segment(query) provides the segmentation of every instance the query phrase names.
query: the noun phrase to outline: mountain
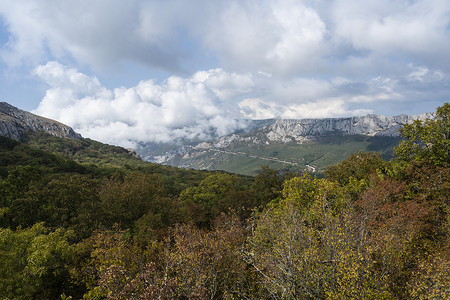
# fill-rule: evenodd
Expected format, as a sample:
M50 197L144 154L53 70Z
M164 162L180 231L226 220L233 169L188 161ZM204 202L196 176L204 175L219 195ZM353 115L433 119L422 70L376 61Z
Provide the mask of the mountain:
M170 147L170 145L160 146L164 151L157 153L156 148L151 149L143 147L136 150L145 160L158 163L187 168L214 170L218 169L250 175L255 175L263 165L268 165L273 168L295 171L301 171L322 172L327 166L335 164L348 157L350 153L374 151L380 153L384 159L392 158L393 149L400 137L398 130L406 123L410 123L417 119L433 118L433 114L425 114L418 116L402 115L391 117L372 115L342 118L306 119L295 120L289 119L272 120L268 122L260 122L261 126L253 125L253 130L228 135L213 140Z
M43 131L55 136L59 137L75 139L82 139L81 135L77 133L70 127L54 120L49 119L24 111L17 108L5 102L0 102L0 135L17 140L21 140L26 133L27 132L34 132Z
M79 163L92 164L97 164L111 167L132 166L140 166L145 163L133 149L126 149L118 146L108 145L86 138L84 138L70 127L54 120L48 119L17 108L5 102L0 102L0 136L6 137L26 144L36 149L42 150L71 159ZM2 139L2 143L6 140Z

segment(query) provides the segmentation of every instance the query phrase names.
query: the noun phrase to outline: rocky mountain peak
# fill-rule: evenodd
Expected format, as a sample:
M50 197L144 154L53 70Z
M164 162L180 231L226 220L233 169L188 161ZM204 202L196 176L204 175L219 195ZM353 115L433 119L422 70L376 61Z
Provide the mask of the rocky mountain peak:
M8 137L19 141L27 131L33 132L42 131L58 137L76 139L82 139L81 135L77 133L70 127L54 120L49 119L24 111L5 102L0 102L0 135Z

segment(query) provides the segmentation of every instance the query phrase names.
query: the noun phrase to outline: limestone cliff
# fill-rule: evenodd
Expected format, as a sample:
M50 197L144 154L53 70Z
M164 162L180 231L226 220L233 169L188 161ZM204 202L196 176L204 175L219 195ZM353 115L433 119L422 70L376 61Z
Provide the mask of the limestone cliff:
M5 102L0 102L0 135L8 137L19 141L27 131L37 132L38 131L43 131L52 135L59 137L75 139L82 139L82 136L74 131L71 127L50 119L44 118L19 109Z
M427 114L416 116L408 116L403 114L398 116L389 117L380 115L374 115L371 115L343 118L305 119L293 120L284 119L278 120L272 125L265 128L264 132L267 138L271 141L284 143L289 142L294 142L301 143L306 140L310 140L320 136L337 134L342 135L386 136L391 137L399 136L398 130L405 124L413 122L416 119L432 118L432 114Z

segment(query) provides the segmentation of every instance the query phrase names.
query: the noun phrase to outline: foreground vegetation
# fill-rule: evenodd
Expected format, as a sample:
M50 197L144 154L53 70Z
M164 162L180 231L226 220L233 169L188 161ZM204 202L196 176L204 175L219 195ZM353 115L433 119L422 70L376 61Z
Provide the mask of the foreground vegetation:
M403 138L395 150L395 159L386 162L378 154L364 153L351 154L344 162L325 170L325 178L314 178L306 174L282 173L265 167L253 178L218 172L214 173L184 170L135 162L122 163L129 158L120 154L121 164L114 159L114 151L109 153L108 163L74 162L74 154L53 154L4 138L0 139L0 295L6 299L289 299L446 299L450 297L449 198L450 103L437 109L435 120L418 121L401 129ZM99 153L90 156L104 159Z

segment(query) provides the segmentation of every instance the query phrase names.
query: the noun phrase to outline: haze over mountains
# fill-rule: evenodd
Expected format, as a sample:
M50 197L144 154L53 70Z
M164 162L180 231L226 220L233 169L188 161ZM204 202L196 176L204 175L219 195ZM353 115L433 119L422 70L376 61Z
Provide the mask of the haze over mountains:
M254 175L262 165L268 165L278 169L319 171L346 158L351 153L362 151L377 151L389 159L392 154L392 150L399 138L399 130L404 124L412 122L417 119L433 118L432 114L428 113L418 116L412 116L402 115L391 117L372 115L344 118L309 119L293 120L282 119L254 120L246 120L246 127L228 135L206 140L186 140L182 142L161 144L136 142L139 146L135 150L146 160L152 162L187 168L215 170L223 170L250 175ZM75 139L83 138L71 128L56 121L41 117L14 107L4 102L0 102L0 135L19 140L26 131L43 131L58 137Z

